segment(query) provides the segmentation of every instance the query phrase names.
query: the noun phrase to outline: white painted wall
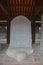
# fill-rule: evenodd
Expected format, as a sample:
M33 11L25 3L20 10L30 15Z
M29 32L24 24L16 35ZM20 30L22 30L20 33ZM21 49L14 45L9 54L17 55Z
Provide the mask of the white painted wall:
M14 18L11 22L10 35L10 47L13 47L11 48L16 47L31 47L32 45L32 41L31 28L31 21L26 18L27 17L21 16L17 16L19 17Z

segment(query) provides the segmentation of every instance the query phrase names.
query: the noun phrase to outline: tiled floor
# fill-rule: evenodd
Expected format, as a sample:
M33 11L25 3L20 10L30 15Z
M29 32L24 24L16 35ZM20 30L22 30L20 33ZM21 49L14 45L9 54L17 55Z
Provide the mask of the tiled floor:
M16 60L11 58L7 56L5 52L4 51L6 50L1 51L0 49L0 65L43 65L43 55L42 57L41 53L39 53L37 49L34 49L34 51L31 55L27 56L24 60L23 59L20 63L16 61Z

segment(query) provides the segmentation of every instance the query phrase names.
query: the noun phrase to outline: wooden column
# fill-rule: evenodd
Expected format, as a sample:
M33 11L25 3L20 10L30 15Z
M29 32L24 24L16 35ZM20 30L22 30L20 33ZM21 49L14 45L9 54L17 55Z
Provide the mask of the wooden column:
M35 22L34 20L31 24L32 34L32 44L35 44Z
M7 44L11 43L10 42L10 21L8 21L7 24Z

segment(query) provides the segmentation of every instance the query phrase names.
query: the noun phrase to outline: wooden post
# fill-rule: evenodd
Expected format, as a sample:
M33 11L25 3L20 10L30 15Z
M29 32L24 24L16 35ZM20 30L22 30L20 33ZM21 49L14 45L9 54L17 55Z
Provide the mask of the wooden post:
M35 22L34 20L31 24L32 34L32 44L35 44Z
M10 21L8 21L7 24L7 44L11 43L10 42Z

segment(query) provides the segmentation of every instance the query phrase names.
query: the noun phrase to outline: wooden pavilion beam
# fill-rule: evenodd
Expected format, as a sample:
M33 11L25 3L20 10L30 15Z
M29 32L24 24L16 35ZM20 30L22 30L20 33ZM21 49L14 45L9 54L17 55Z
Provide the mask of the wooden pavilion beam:
M0 8L6 13L4 14L8 14L8 13L5 8L2 4L0 4Z

